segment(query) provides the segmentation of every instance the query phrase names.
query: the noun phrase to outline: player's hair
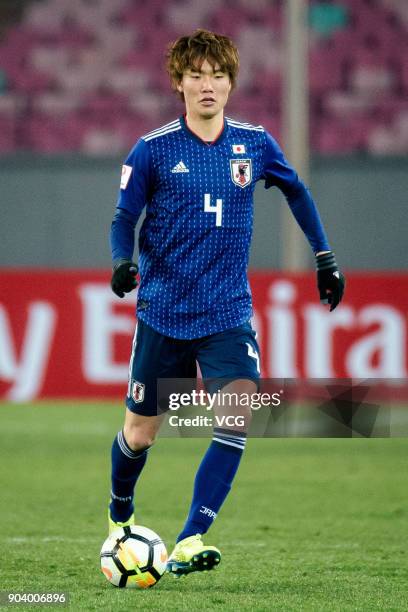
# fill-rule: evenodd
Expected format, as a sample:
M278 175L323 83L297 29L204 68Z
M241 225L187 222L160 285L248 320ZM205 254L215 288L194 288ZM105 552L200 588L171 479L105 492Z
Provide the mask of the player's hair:
M200 69L203 62L207 60L214 68L217 63L221 70L229 74L232 90L235 86L239 67L239 57L237 48L230 38L204 29L197 29L192 35L180 37L174 42L169 45L166 57L167 59L167 70L171 80L172 87L180 96L184 101L184 94L177 91L177 85L181 82L184 72L188 69L196 68Z

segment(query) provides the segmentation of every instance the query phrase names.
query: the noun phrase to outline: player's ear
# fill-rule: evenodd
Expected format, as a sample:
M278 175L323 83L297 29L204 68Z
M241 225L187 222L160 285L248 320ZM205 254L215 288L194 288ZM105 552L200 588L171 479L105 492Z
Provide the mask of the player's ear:
M179 81L176 86L177 91L181 93L183 92L183 88L182 83L183 82Z

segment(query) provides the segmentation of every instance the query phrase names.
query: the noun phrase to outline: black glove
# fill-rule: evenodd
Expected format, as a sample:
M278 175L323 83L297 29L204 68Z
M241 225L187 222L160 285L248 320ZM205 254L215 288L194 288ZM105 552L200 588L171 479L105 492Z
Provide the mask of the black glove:
M137 285L136 276L138 272L138 265L128 260L120 260L114 265L111 283L112 290L118 297L123 298L125 293L128 293L134 289Z
M321 303L326 304L330 304L330 312L334 310L341 300L343 296L345 285L345 279L342 273L340 272L335 259L334 253L330 251L316 256L317 282Z

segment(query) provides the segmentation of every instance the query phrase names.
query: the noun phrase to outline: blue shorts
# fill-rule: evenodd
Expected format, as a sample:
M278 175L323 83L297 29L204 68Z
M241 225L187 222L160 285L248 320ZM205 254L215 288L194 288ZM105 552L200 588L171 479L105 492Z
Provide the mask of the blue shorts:
M258 384L260 374L259 351L256 335L249 322L234 328L193 340L174 339L163 335L139 320L135 332L129 368L129 378L126 405L132 412L146 416L154 416L167 411L169 407L158 400L157 387L157 379L171 379L172 391L189 392L194 388L197 374L196 361L199 364L203 380L207 391L214 393L233 380L242 379L252 380Z

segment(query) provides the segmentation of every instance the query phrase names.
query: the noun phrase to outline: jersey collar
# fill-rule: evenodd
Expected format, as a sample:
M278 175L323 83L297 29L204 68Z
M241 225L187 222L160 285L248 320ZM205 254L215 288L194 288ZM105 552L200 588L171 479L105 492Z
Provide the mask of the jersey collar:
M182 127L184 131L188 136L188 137L192 138L202 144L203 146L210 147L220 144L224 139L226 135L228 129L228 125L226 120L224 116L224 121L223 126L217 137L213 141L209 143L204 140L193 131L187 124L185 115L180 116L180 122Z

